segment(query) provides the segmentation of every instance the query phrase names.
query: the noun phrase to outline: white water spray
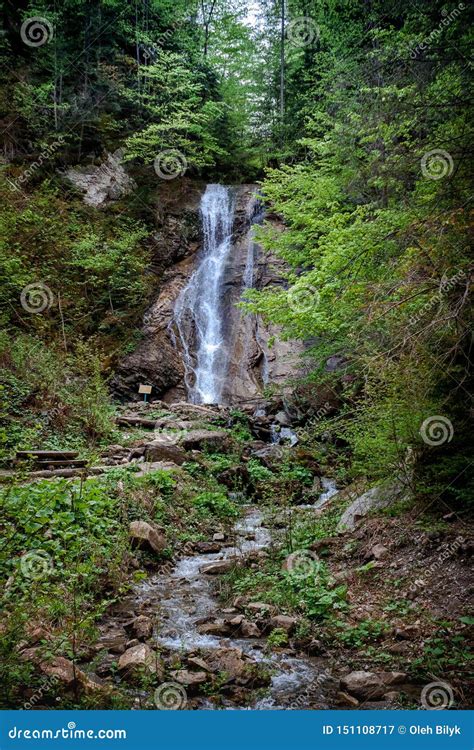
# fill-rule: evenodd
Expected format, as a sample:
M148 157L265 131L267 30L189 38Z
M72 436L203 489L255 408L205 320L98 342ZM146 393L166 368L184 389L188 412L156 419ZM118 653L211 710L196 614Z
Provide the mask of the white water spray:
M221 303L223 274L231 246L234 206L233 196L229 189L219 184L208 185L202 198L200 207L204 234L204 245L198 267L192 275L187 285L180 294L175 304L174 319L183 347L183 354L189 400L194 403L220 403L225 377L227 362L223 332ZM190 354L195 351L195 358Z

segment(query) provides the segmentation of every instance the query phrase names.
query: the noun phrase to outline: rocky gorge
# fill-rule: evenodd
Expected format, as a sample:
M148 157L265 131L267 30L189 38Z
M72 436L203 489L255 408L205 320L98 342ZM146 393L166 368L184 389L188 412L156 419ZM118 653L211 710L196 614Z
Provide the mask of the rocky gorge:
M298 355L304 350L300 342L283 341L276 327L263 322L259 316L243 314L238 305L246 289L285 284L283 262L262 251L254 239L254 228L262 218L263 209L256 185L242 185L226 189L233 204L229 221L229 248L223 260L218 292L222 327L220 344L225 362L225 376L221 394L224 404L262 396L266 385L279 389L303 368ZM152 384L154 397L170 402L188 397L190 375L186 373L186 355L191 365L196 358L196 321L191 317L187 322L191 350L185 355L186 345L177 328L177 302L202 261L203 231L200 208L207 186L187 183L169 196L162 210L161 225L156 241L162 265L163 277L155 300L145 314L141 341L135 351L120 362L112 386L119 397L137 397L138 385L142 383ZM281 231L281 226L276 218L268 217L268 221ZM206 300L201 298L199 304L204 305Z

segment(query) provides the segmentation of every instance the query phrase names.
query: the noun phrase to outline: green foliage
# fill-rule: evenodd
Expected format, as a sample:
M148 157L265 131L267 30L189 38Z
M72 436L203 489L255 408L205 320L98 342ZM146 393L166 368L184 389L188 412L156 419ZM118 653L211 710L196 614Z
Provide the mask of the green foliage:
M238 510L234 503L224 494L219 492L202 492L193 499L193 506L203 515L212 515L223 519L235 517L238 515Z
M282 646L286 646L288 643L288 633L284 629L280 628L275 628L270 633L267 638L267 644L269 648L278 648Z
M110 404L110 398L101 373L99 358L86 345L78 344L76 354L67 355L51 346L41 344L35 336L19 335L13 343L4 333L0 338L0 418L4 426L0 433L0 459L8 459L15 448L22 449L46 448L57 449L71 448L82 449L106 440L112 436L114 412Z
M289 18L305 15L319 25L319 38L303 49L288 54L285 129L296 162L269 170L262 189L273 210L285 220L286 230L280 233L269 224L258 234L262 245L289 263L288 292L280 286L248 292L249 307L284 328L285 336L317 341L314 351L315 385L325 383L324 362L329 354L340 353L346 362L344 386L336 373L333 379L345 400L346 418L333 425L324 421L314 427L317 436L328 430L351 447L353 477L362 473L377 479L405 470L408 446L435 458L432 472L423 466L428 485L443 491L473 457L466 445L467 423L459 386L465 381L472 320L468 300L469 259L465 238L468 218L465 207L469 189L466 154L471 127L463 91L463 61L452 57L447 44L409 55L432 30L433 18L442 18L443 3L431 4L426 15L395 1L389 4L375 2L367 12L359 3L327 7L316 3L293 2ZM434 450L423 441L420 429L426 417L445 414L456 426L453 444ZM436 148L444 150L445 179L431 179L422 164L423 155ZM469 32L459 12L443 32L462 49L468 42ZM449 492L452 498L466 503L471 488L467 476ZM443 479L437 482L436 472L439 460L445 460ZM386 12L396 13L396 28L387 21Z
M460 669L464 671L472 658L472 653L469 648L468 638L464 634L456 632L453 627L454 624L446 621L438 621L436 625L437 635L426 639L422 655L414 659L410 665L410 670L417 678L421 677L425 679L434 674L447 674L451 670Z
M365 644L378 641L390 630L390 626L386 622L366 619L361 621L357 626L349 626L342 621L338 620L332 624L335 637L344 644L352 648L359 649Z
M37 555L45 558L46 575L38 578L38 589L41 594L70 580L71 570L66 563L72 559L77 560L76 576L92 579L104 573L123 552L118 500L111 495L102 481L90 479L83 484L61 480L50 482L45 481L27 485L19 485L1 489L0 498L5 531L1 552L2 558L0 569L4 581L11 576L11 583L7 592L7 598L18 596L18 588L26 593L33 583L22 568L22 557L18 555L18 550L22 550L24 555L32 554L32 563ZM37 565L42 568L40 560Z
M258 459L254 458L250 458L247 464L247 469L250 477L253 482L264 482L273 480L275 477L272 471L266 467L262 465Z
M198 168L213 165L218 157L224 157L225 153L219 145L217 137L218 123L223 113L223 105L215 102L205 101L205 74L201 71L200 80L184 55L158 50L152 64L144 68L141 73L140 86L137 91L125 88L124 95L138 105L147 118L153 122L127 139L127 159L138 157L148 163L152 163L159 153L168 150L178 151L182 160L183 171L187 165Z

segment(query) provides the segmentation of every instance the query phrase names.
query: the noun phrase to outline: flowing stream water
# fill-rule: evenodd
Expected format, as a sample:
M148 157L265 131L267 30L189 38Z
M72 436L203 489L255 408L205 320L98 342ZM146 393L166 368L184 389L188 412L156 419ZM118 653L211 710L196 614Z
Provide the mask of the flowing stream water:
M234 526L234 538L220 552L185 556L178 563L172 572L164 575L157 574L141 584L136 592L138 599L159 601L161 626L155 634L156 642L163 648L179 654L200 650L204 652L222 647L222 637L198 633L198 624L204 620L219 617L219 604L213 592L213 578L202 572L202 566L214 561L241 557L268 547L272 544L271 532L264 525L262 512L254 506L247 506L241 519ZM237 647L254 660L263 664L271 671L272 681L267 695L256 702L252 709L295 709L306 708L311 694L311 700L317 703L319 708L328 708L328 699L325 686L330 679L317 660L283 652L263 652L264 639L235 637L226 640L227 647ZM320 503L325 501L335 492L331 481L326 484ZM201 708L210 709L214 707L203 697Z
M223 273L231 249L234 208L234 198L231 189L217 184L212 184L207 186L202 198L200 207L204 237L203 249L196 269L176 301L174 312L174 321L182 343L188 393L188 399L193 403L220 403L225 378L227 361L223 332L221 303Z

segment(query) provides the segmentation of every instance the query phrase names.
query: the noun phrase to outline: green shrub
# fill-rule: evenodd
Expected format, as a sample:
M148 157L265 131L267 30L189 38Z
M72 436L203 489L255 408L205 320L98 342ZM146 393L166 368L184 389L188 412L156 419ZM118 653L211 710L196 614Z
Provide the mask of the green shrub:
M212 492L208 491L200 494L193 499L193 504L202 515L212 515L222 519L238 517L238 510L233 502L227 498L225 494L217 492Z

